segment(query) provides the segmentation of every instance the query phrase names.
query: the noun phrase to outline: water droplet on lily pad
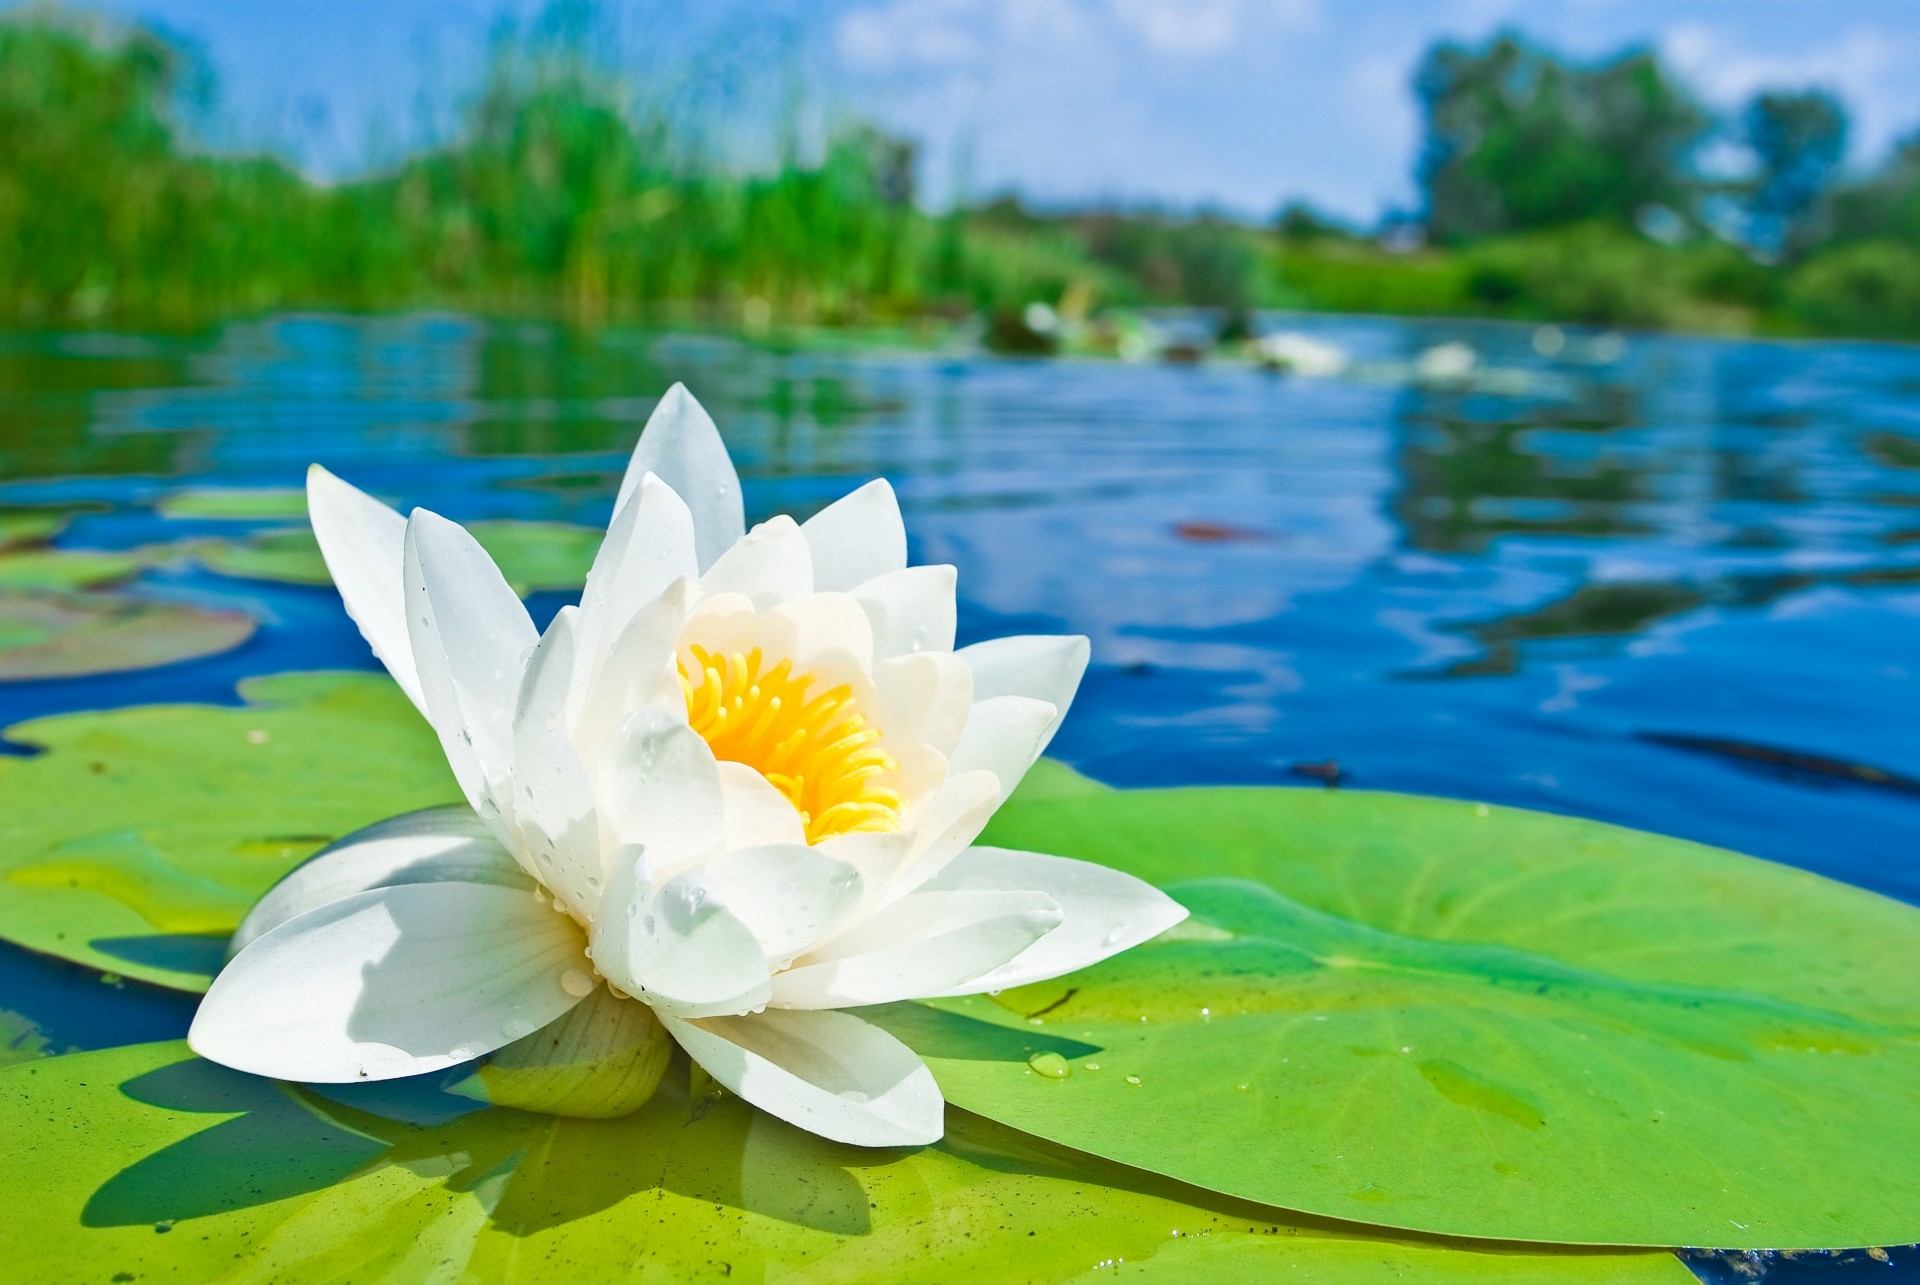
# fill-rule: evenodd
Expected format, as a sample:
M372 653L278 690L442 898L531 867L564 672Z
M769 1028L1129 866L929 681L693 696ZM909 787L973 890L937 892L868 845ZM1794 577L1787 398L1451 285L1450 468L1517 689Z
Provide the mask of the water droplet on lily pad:
M1058 1080L1067 1078L1071 1072L1071 1066L1061 1054L1051 1051L1042 1051L1031 1055L1028 1060L1028 1066L1035 1074L1049 1079Z

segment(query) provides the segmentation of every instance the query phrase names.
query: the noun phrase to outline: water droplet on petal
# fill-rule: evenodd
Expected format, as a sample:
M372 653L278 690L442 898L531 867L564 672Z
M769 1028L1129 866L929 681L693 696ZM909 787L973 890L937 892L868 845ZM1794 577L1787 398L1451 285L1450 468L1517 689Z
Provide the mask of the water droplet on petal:
M1071 1066L1061 1054L1051 1051L1044 1051L1033 1054L1028 1060L1028 1066L1035 1074L1049 1079L1058 1080L1067 1078L1071 1071Z
M532 1023L523 1019L512 1019L502 1024L501 1033L510 1040L518 1039L530 1034L536 1029Z
M560 978L560 985L568 995L578 998L586 997L594 988L593 979L586 973L578 969L569 968L563 971Z
M1131 930L1131 925L1124 923L1119 923L1109 930L1104 939L1103 946L1110 948L1116 946L1128 936Z

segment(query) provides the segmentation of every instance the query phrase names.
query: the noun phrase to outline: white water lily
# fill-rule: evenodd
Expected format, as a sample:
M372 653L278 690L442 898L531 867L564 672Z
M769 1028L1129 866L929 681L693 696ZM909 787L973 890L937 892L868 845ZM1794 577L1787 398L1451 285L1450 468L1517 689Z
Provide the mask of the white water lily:
M1147 884L1098 865L972 843L1050 740L1077 688L1089 654L1084 637L1008 637L955 650L954 568L907 565L905 534L892 488L876 480L799 524L778 516L744 533L740 483L711 419L676 385L643 431L578 607L563 607L543 635L483 549L459 526L423 509L405 518L316 466L308 476L311 522L347 608L380 659L434 727L469 805L397 817L342 840L294 872L248 915L190 1030L191 1047L216 1062L281 1079L338 1083L436 1071L501 1049L502 1064L580 1061L581 1047L643 1003L712 1079L765 1110L832 1139L867 1145L919 1144L941 1136L943 1101L926 1065L891 1034L843 1009L1018 986L1081 968L1162 932L1186 912Z

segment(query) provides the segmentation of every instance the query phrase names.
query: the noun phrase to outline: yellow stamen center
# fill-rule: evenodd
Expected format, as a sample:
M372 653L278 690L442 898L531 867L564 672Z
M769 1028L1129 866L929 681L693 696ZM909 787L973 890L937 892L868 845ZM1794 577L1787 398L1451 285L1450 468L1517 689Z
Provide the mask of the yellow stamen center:
M692 645L693 673L684 657L678 669L691 727L706 740L717 758L746 765L758 771L787 798L800 813L809 843L850 832L898 830L902 800L888 784L899 765L882 747L880 729L869 726L850 687L843 684L816 695L809 694L816 681L813 675L795 673L790 659L767 668L761 651L719 653Z

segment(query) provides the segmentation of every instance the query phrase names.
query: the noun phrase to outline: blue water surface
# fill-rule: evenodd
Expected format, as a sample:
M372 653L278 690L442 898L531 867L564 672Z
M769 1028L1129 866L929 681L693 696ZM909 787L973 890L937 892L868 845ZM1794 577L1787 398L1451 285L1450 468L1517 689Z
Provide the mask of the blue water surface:
M76 547L136 546L236 527L161 518L153 500L184 485L297 486L314 459L378 495L449 515L605 522L625 456L660 391L683 379L714 413L743 472L749 519L812 511L870 477L887 475L899 490L917 559L959 566L962 641L1010 632L1077 631L1093 637L1094 667L1052 753L1114 785L1315 782L1453 796L1574 814L1727 846L1920 902L1920 350L1894 345L1549 333L1495 324L1268 317L1345 349L1356 362L1342 377L1311 379L1243 367L998 359L969 353L785 353L729 338L416 317L279 316L188 336L0 335L0 504L88 503L61 542ZM239 677L292 669L375 665L331 590L252 584L179 566L148 573L143 592L247 606L263 623L254 641L224 656L140 674L0 686L0 721L164 699L230 701ZM46 962L0 951L4 995L74 997L86 989ZM1410 364L1440 343L1470 344L1479 364L1469 378L1422 382ZM1825 1279L1900 1270L1864 1260L1849 1268L1796 1265Z

